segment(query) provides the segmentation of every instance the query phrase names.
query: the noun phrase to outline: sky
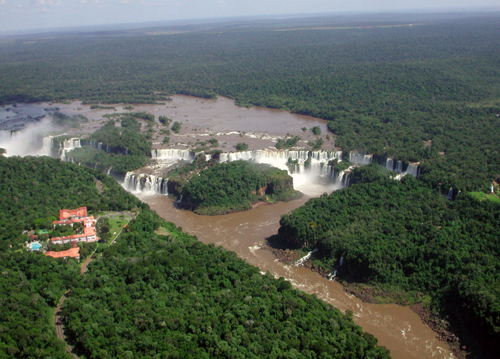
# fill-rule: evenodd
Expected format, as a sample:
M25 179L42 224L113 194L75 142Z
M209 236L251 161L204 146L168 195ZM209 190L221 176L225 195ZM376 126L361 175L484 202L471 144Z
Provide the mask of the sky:
M116 24L140 22L229 17L289 14L305 14L355 12L379 12L412 10L419 9L438 10L476 8L493 8L500 11L498 0L339 0L0 0L0 32L14 32L32 29L48 29L73 26Z

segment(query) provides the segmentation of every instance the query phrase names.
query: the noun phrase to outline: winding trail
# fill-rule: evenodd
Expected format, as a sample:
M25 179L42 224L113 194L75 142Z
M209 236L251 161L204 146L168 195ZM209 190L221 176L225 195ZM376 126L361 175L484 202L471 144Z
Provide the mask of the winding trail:
M67 298L67 294L71 291L68 289L60 299L54 311L53 320L55 325L56 333L57 337L65 342L66 346L65 351L74 357L72 358L79 359L79 358L73 351L73 347L69 345L64 334L64 326L62 322L62 316L61 309L64 303Z

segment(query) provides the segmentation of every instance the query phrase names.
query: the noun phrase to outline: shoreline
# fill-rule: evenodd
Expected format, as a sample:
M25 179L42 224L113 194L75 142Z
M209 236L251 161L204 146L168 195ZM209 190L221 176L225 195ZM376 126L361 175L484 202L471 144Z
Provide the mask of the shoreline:
M428 308L419 303L409 305L405 305L395 302L394 304L408 307L419 316L422 322L430 328L436 335L437 339L444 341L448 344L453 355L458 359L466 359L467 355L466 348L462 346L460 340L449 328L450 324L445 319L441 318L435 314ZM288 265L291 265L302 257L297 250L274 248L269 242L264 244L261 248L270 251L275 257L279 261ZM344 291L356 297L364 303L377 304L382 304L375 300L374 301L373 288L369 286L359 290L343 281L338 281L342 286ZM329 272L316 265L309 260L303 263L304 267L325 277Z

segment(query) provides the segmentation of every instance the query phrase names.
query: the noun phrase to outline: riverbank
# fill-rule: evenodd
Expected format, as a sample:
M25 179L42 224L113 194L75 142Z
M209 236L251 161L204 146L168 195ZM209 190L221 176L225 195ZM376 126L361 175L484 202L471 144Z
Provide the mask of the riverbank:
M393 303L399 305L408 307L419 316L423 323L433 330L437 339L447 342L452 353L459 359L465 359L467 356L466 348L461 343L459 338L450 330L450 323L431 311L429 307L420 303L416 303L409 305L408 300L404 294L388 291L365 284L351 282L342 279L337 280L343 287L344 292L354 296L365 303L376 304L386 304ZM294 250L286 248L280 248L274 244L272 240L261 248L271 251L276 259L287 265L293 265L305 255L299 250ZM326 278L330 272L317 265L312 260L308 260L303 263L303 267L317 273Z

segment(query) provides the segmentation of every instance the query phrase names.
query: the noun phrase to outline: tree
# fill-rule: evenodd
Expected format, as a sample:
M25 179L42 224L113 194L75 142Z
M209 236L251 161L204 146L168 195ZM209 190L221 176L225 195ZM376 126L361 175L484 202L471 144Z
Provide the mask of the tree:
M237 151L246 151L248 148L248 144L241 142L239 143L238 143L233 147L235 147Z

